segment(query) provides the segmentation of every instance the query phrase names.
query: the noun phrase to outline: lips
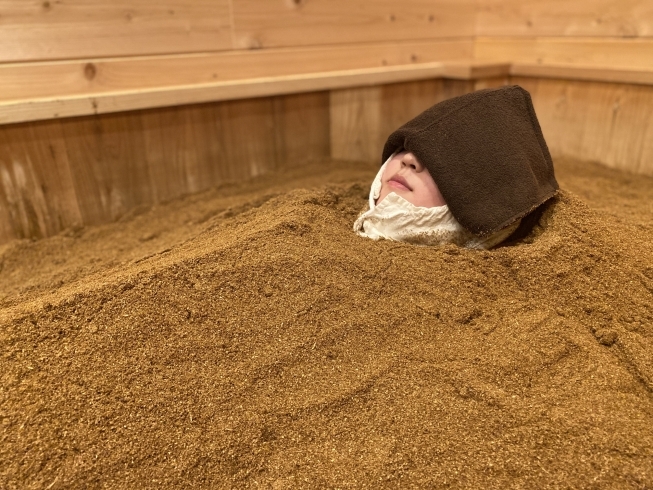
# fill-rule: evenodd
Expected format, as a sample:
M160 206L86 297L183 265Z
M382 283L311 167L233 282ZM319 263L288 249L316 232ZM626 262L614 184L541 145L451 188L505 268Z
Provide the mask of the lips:
M412 189L408 183L405 178L399 175L394 175L394 176L390 178L388 182L391 186L401 188L403 188L407 190L412 191Z

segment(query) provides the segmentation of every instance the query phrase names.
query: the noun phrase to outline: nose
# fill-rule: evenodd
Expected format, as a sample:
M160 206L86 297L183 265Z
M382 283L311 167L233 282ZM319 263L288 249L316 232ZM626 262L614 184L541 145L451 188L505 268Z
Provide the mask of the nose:
M412 168L415 172L421 172L424 168L420 161L410 152L404 154L401 160L402 167L408 167Z

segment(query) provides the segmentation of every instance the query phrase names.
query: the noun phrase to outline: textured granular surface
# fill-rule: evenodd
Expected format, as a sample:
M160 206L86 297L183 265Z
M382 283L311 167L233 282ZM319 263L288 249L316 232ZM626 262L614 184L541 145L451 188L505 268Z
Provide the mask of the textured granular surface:
M363 205L375 168L334 162L236 184L151 209L104 227L74 230L39 242L15 242L0 248L0 488L630 488L653 488L653 179L623 174L589 164L556 160L562 192L524 241L490 251L471 251L452 246L429 248L361 238L352 233L352 222Z

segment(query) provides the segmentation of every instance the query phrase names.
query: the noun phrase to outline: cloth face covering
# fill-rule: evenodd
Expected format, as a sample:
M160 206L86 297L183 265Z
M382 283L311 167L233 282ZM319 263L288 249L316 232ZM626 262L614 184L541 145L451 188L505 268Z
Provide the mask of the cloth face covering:
M354 231L361 236L377 240L381 238L424 246L441 245L451 243L469 248L480 249L488 249L506 239L519 225L519 221L505 229L484 238L480 238L467 231L454 217L447 205L429 208L415 206L392 191L380 203L376 203L381 189L383 173L391 156L381 167L372 184L369 197L369 209L361 214L354 223Z

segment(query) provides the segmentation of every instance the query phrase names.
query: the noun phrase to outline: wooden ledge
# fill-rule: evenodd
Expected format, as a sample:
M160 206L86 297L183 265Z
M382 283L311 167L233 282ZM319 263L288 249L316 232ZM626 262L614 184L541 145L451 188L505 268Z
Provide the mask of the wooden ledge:
M39 120L118 112L151 108L260 97L328 90L439 78L470 80L491 76L508 76L510 66L506 63L471 62L439 62L371 68L245 79L131 90L76 95L60 97L48 97L6 101L0 102L0 124L6 124Z
M543 64L533 63L512 63L510 70L510 75L517 76L591 81L634 84L653 85L653 69L631 69L586 65Z
M653 85L653 70L649 70L555 64L519 63L462 60L330 71L199 83L79 94L74 95L39 97L0 101L0 124L6 124L145 109L201 103L330 90L441 78L446 79L469 80L514 76L636 84Z

